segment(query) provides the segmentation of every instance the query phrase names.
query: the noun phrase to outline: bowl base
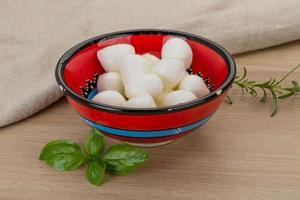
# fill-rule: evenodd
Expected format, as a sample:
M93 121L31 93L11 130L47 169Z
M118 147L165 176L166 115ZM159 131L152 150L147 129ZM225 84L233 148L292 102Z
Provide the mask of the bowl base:
M170 143L174 141L175 140L171 140L162 142L154 143L139 143L129 142L125 142L123 143L129 144L134 146L143 147L148 147L146 148L151 147L156 147L165 145Z

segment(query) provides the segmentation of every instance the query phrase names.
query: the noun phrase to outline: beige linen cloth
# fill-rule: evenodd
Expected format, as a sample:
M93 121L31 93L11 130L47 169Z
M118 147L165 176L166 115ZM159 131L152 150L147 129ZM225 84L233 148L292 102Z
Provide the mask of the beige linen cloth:
M300 35L300 0L166 0L42 0L0 0L0 127L12 123L27 117L46 107L60 98L62 94L57 86L54 76L55 65L62 54L71 47L81 41L97 35L118 30L142 28L162 28L180 30L202 35L215 41L226 47L233 54L267 47L299 39Z

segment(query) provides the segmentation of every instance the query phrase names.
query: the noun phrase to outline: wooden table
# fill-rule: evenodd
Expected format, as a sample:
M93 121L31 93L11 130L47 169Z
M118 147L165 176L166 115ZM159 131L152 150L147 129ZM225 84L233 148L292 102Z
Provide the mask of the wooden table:
M81 144L89 129L84 123L79 120L78 116L63 99L37 114L21 122L0 129L0 200L13 199L65 199L99 199L103 200L110 199L139 199L180 199L197 200L204 199L239 200L248 199L285 200L300 199L300 96L281 101L278 114L274 118L269 117L271 107L270 103L265 105L256 101L248 95L241 93L240 89L233 87L230 94L234 101L233 105L224 103L214 117L208 124L189 135L171 144L158 148L149 148L150 158L149 162L129 176L107 176L105 184L100 187L96 187L88 183L85 179L85 169L64 173L57 172L51 169L38 159L39 153L44 144L55 139L71 139ZM249 70L249 76L256 80L265 80L273 76L280 77L300 62L300 41L277 47L237 56L236 60L239 67L244 66ZM294 78L300 81L300 70L290 77L289 81ZM108 143L115 142L108 139Z

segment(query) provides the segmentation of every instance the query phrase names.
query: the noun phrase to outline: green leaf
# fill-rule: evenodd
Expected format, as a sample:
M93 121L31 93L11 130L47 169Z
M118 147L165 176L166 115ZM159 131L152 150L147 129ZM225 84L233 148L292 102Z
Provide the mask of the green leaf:
M294 88L284 88L284 90L291 92L295 91L294 90Z
M260 89L263 91L262 99L261 97L260 102L261 102L265 103L267 100L267 93L265 89L263 88Z
M247 70L244 66L243 68L243 74L241 78L238 80L240 81L244 79L246 77L247 73Z
M257 95L256 89L255 91L253 88L249 88L250 92L249 93L254 97L258 96Z
M91 160L93 161L89 161L88 164L86 174L86 176L90 183L94 184L94 185L98 186L102 184L104 179L105 171L106 166L104 162L100 160Z
M274 91L272 90L271 89L272 99L272 111L270 116L272 117L276 114L277 110L277 101L278 99Z
M231 96L226 95L225 98L226 98L226 102L230 104L233 104L233 102L231 98L229 97Z
M287 93L278 97L280 99L288 98L289 97L295 94L296 93L292 91L292 92Z
M57 170L62 171L68 171L77 169L83 164L86 159L86 157L79 145L71 141L65 140L57 140L49 143L44 146L40 154L40 155L39 159L46 162L49 166Z
M93 156L97 156L99 157L102 152L104 148L104 139L103 135L97 130L98 129L92 128L89 133L85 141L85 148L88 154L88 155Z
M270 84L271 85L273 86L276 82L276 80L277 79L273 78Z
M104 155L103 160L105 161L107 170L108 171L113 174L124 175L128 174L134 170L148 159L148 154L143 149L129 145L125 144L117 144L119 145L114 145L110 147L106 153Z

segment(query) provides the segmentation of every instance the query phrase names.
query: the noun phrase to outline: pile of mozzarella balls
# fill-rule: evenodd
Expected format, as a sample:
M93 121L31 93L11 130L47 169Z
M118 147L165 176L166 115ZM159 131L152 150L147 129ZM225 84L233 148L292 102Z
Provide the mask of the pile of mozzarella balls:
M190 68L193 56L191 48L184 39L174 37L169 39L163 44L161 55L161 59L149 53L141 55L136 54L133 46L128 44L118 44L109 46L102 49L97 52L97 56L106 73L101 74L98 79L97 86L98 93L91 100L99 103L122 107L135 108L153 108L163 106L168 106L175 105L191 101L209 94L210 92L202 78L196 75L190 75L185 71Z

